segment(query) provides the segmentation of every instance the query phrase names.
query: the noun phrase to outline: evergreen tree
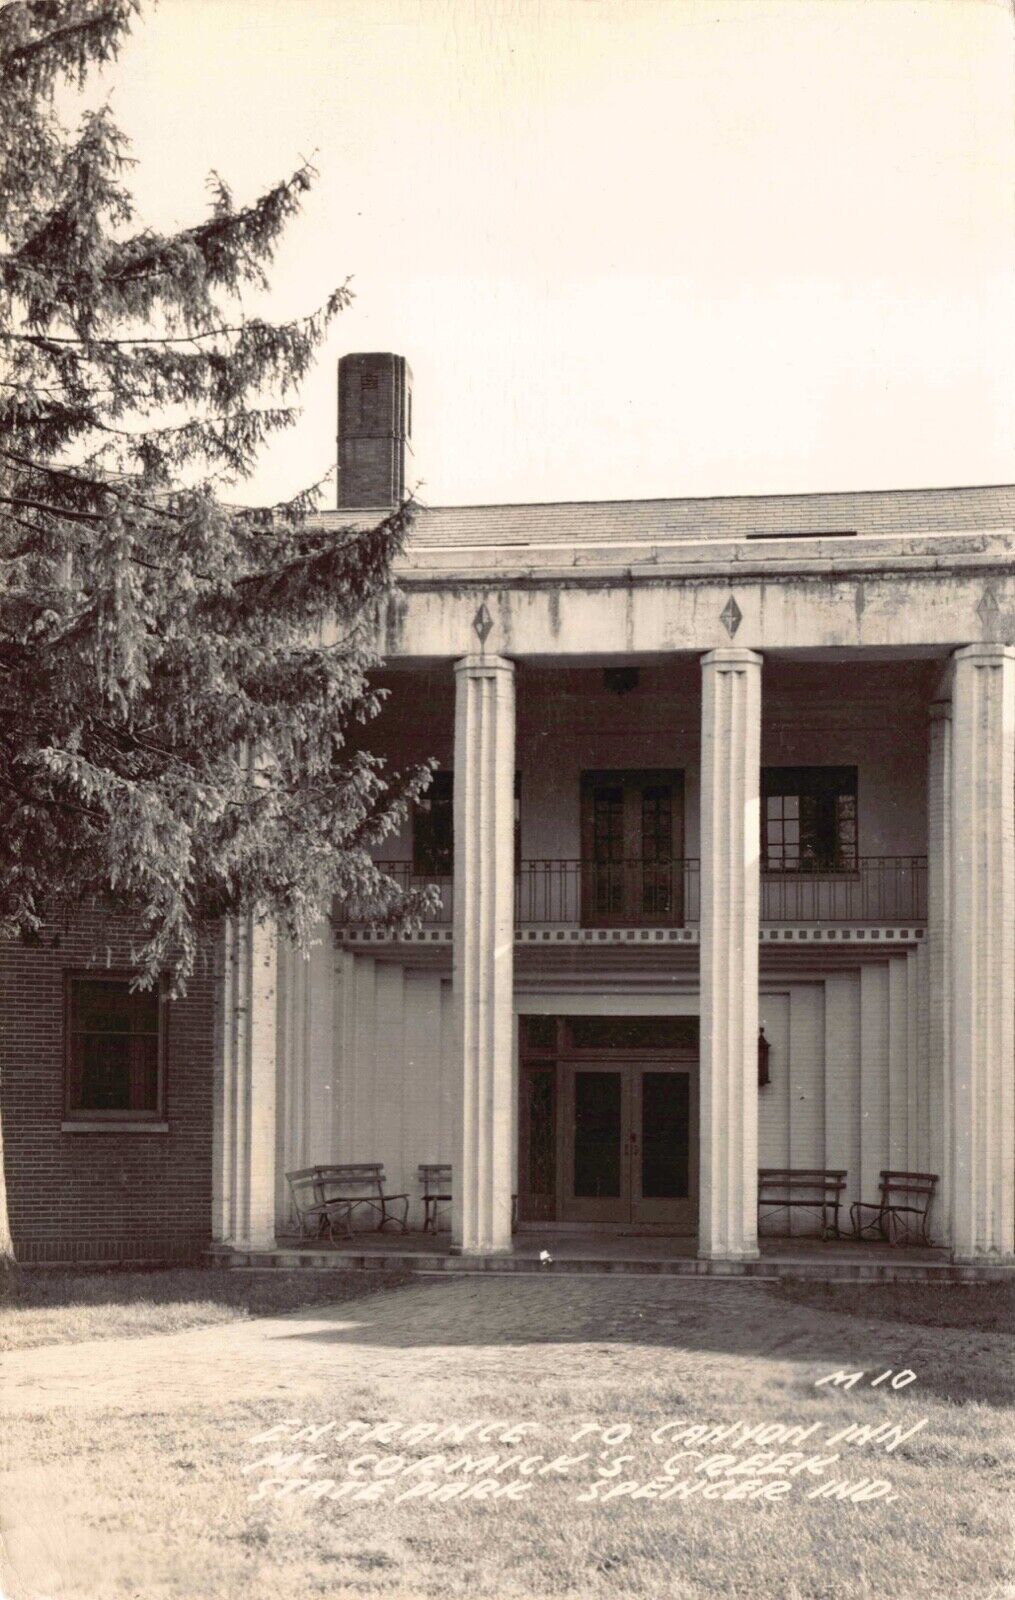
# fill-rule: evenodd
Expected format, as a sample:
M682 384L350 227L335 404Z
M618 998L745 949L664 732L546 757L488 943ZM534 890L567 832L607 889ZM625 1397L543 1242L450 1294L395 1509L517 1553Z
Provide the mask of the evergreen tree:
M106 108L88 111L75 129L64 125L58 107L97 64L115 59L140 0L17 0L0 8L0 886L0 934L36 939L56 909L98 900L136 920L138 971L148 984L164 973L178 992L187 984L203 927L228 914L272 918L303 947L333 894L390 918L411 918L420 908L371 862L370 847L397 826L430 773L390 774L349 739L378 710L370 620L412 515L405 505L367 532L321 530L308 521L314 491L265 509L231 506L262 442L295 420L291 397L349 291L343 285L310 317L277 325L244 310L243 293L263 289L276 244L314 178L305 164L248 205L237 205L224 181L213 174L208 217L169 237L137 223L127 185L128 147Z
M395 914L413 911L370 860L369 848L397 824L426 775L393 778L347 738L380 704L369 686L371 604L383 595L412 510L402 506L369 532L322 530L307 523L314 491L268 509L237 509L222 502L229 485L251 472L260 443L295 420L294 408L260 399L293 391L349 291L340 286L318 313L277 326L242 311L242 290L263 286L276 242L314 176L305 164L246 208L213 176L209 218L171 237L137 226L125 184L126 144L105 108L89 113L71 135L54 112L54 88L116 54L138 0L29 0L0 10L0 346L4 354L0 407L0 850L2 930L31 936L54 903L99 895L139 918L141 970L187 980L201 922L229 914L272 915L301 945L333 893Z

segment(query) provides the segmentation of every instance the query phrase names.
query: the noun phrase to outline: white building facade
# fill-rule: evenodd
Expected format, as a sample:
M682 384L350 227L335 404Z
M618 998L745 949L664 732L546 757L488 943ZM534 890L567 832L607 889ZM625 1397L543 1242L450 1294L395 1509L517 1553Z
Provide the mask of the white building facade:
M389 697L369 744L399 767L433 756L441 769L407 831L379 852L400 883L439 885L440 911L408 938L354 922L336 907L308 961L261 933L232 932L216 1082L215 1233L221 1243L267 1249L290 1222L284 1172L323 1161L382 1161L389 1187L412 1196L411 1223L422 1224L417 1169L424 1161L453 1164L452 1248L475 1255L511 1252L513 1208L520 1228L658 1232L694 1239L701 1258L738 1263L758 1255L758 1168L845 1169L847 1202L876 1200L882 1168L937 1174L930 1232L959 1262L1011 1262L1015 1244L1015 491L995 488L421 510L397 570L398 593L378 619ZM405 480L412 378L398 357L353 357L344 362L340 458L353 498L322 519L339 527L378 518Z

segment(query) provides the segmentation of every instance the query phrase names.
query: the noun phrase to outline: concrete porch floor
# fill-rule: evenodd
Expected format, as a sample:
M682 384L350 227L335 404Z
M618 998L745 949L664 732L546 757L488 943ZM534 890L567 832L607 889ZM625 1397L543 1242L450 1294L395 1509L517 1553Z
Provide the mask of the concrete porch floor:
M654 1235L555 1232L550 1229L516 1233L511 1254L484 1256L452 1255L449 1233L359 1233L351 1240L334 1243L301 1241L295 1237L280 1237L273 1250L253 1251L218 1246L209 1253L210 1260L222 1266L346 1271L398 1268L424 1274L451 1272L614 1273L868 1281L914 1280L973 1281L1010 1279L1013 1269L1005 1264L954 1265L945 1249L887 1245L849 1239L826 1241L804 1237L767 1237L760 1242L760 1259L743 1262L699 1261L695 1238Z

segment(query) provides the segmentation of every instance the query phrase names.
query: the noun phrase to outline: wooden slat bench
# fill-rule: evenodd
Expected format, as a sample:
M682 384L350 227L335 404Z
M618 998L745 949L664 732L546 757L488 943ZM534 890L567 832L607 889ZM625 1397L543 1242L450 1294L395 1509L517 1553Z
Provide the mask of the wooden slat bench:
M885 1169L880 1172L880 1197L878 1203L855 1202L849 1211L854 1234L858 1238L876 1237L893 1244L908 1242L910 1233L915 1233L919 1243L929 1247L932 1243L929 1233L929 1214L939 1175L931 1173Z
M432 1163L425 1163L419 1165L418 1172L419 1180L423 1188L423 1231L437 1233L438 1209L440 1205L448 1205L452 1202L451 1184L452 1168L450 1164Z
M424 1212L423 1231L437 1233L438 1206L451 1204L453 1198L452 1189L452 1165L448 1163L423 1163L418 1168L419 1180L423 1188L423 1204ZM517 1226L518 1197L515 1193L512 1197L511 1232L515 1233Z
M290 1192L293 1208L299 1224L300 1237L321 1238L327 1230L327 1209L323 1201L317 1174L318 1167L287 1171L285 1175Z
M820 1215L823 1239L831 1235L840 1239L839 1212L848 1172L837 1169L767 1168L758 1170L758 1213L759 1235L762 1219L778 1211L800 1208Z
M357 1210L365 1206L378 1217L377 1231L383 1231L390 1221L404 1232L407 1227L409 1197L407 1193L393 1194L385 1191L383 1163L330 1163L290 1172L286 1176L300 1225L301 1238L309 1232L318 1239L326 1235L334 1240L336 1223L349 1239L353 1236L352 1220ZM401 1207L401 1216L393 1208Z

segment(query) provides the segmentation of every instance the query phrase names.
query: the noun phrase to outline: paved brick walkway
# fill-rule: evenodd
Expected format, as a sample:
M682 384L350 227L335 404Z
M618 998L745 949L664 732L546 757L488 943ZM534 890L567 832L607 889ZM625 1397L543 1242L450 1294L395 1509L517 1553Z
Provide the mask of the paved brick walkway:
M402 1290L375 1294L328 1309L141 1338L122 1338L16 1352L5 1358L0 1386L0 1412L12 1415L42 1414L54 1409L172 1411L182 1403L236 1401L253 1395L299 1396L301 1407L319 1390L334 1393L336 1384L368 1377L399 1396L422 1378L467 1371L475 1385L494 1375L571 1379L581 1374L593 1349L605 1353L612 1373L636 1365L644 1372L648 1345L661 1370L690 1350L753 1361L765 1346L764 1326L773 1320L773 1304L763 1286L740 1280L596 1278L541 1278L423 1280ZM865 1324L856 1320L823 1314L821 1337L816 1339L814 1312L784 1303L775 1319L780 1333L764 1353L793 1365L838 1363L845 1347L859 1365ZM900 1332L897 1343L882 1323L871 1329L871 1360L890 1365L894 1353L910 1362L921 1331Z

